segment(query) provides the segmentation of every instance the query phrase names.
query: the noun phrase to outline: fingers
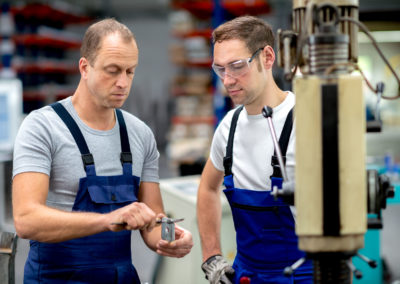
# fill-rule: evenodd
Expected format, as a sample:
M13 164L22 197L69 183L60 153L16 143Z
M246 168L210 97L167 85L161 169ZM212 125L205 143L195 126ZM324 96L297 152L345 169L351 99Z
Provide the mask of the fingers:
M161 255L171 257L179 258L183 257L189 253L191 251L192 245L186 245L182 246L182 245L179 246L175 243L176 241L169 243L166 241L162 240L157 244L157 248L156 252Z
M141 230L146 230L150 232L156 225L156 215L148 206L143 203L139 204L143 205L139 213L139 215L135 215L136 223L138 224L138 228Z
M193 246L192 234L188 231L175 225L175 241L171 242L170 243L164 240L160 240L157 245L157 249L156 252L161 255L166 256L180 258L188 254Z
M110 213L112 222L111 223L110 231L131 230L144 230L151 231L156 225L156 215L146 204L139 202L135 202L122 208L121 208Z
M158 213L156 219L156 220L160 220L165 217L167 216L163 213Z
M114 223L110 223L109 229L111 230L109 231L118 232L124 230L126 230L126 224L118 222L112 222Z

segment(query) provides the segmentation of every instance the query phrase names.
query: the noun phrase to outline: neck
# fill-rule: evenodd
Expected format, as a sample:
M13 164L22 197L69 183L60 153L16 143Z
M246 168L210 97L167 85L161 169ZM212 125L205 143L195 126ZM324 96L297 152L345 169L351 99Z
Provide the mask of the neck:
M90 127L97 130L109 130L113 128L115 124L116 120L113 108L108 108L101 105L96 101L94 100L89 91L85 88L84 84L80 83L77 89L71 99L74 107L78 115L82 121Z
M272 77L271 77L269 81L272 84L268 84L261 95L253 102L247 105L245 105L247 113L250 115L256 115L261 113L264 106L268 106L272 108L276 107L284 101L287 95L287 92L282 91L276 84Z

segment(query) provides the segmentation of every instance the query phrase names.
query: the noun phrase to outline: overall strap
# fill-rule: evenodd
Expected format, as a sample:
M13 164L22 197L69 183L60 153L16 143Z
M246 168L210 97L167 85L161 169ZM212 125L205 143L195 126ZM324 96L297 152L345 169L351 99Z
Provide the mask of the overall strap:
M87 174L95 174L94 165L94 160L92 155L89 151L89 149L83 136L76 122L62 104L57 102L50 105L64 122L70 131L81 153L84 167Z
M289 142L289 141L293 126L293 107L289 112L286 118L279 140L279 144L283 158L284 165L286 162L286 154ZM274 150L274 154L271 159L271 164L273 168L273 173L271 177L276 177L281 179L282 175L279 165L278 159L275 151Z
M226 154L223 160L223 163L225 172L225 176L233 175L232 174L233 154L233 141L237 123L239 115L243 108L243 106L239 106L241 107L237 108L233 115L231 123L230 130L228 138L228 142L226 148Z
M122 151L121 152L121 157L120 157L123 168L124 175L125 174L132 175L132 155L131 153L129 140L126 126L125 121L123 117L122 111L120 109L116 109L116 113L119 124L119 125L121 144Z

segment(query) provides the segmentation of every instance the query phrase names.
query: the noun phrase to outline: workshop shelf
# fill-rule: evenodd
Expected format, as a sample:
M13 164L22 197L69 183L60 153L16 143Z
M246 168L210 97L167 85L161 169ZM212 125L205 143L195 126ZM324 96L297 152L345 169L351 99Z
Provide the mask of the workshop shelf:
M14 33L11 38L15 46L15 50L11 62L11 66L18 78L22 81L23 87L23 107L24 113L28 113L36 109L72 94L70 87L72 80L76 80L75 75L79 74L78 64L79 56L79 49L81 45L81 35L70 31L69 25L89 25L92 20L78 5L63 4L58 2L40 3L34 3L19 4L13 5L10 10L13 16L14 22ZM56 88L48 86L57 86Z

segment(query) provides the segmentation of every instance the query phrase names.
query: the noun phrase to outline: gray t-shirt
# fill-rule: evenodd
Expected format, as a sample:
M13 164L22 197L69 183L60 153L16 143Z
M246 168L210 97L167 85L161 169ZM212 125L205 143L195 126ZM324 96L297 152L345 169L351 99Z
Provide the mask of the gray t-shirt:
M86 176L80 152L74 139L66 125L49 105L30 113L24 120L17 135L14 149L13 176L25 172L39 172L49 175L50 179L49 191L46 205L71 212L79 186L79 179ZM120 160L121 146L118 120L112 130L102 131L93 129L87 126L79 117L72 104L71 97L60 101L71 115L78 125L94 158L96 174L100 176L122 175L122 166ZM139 177L141 181L150 182L159 182L158 169L158 161L159 155L153 133L145 123L127 112L122 111L127 128L133 162L132 167L132 174Z

